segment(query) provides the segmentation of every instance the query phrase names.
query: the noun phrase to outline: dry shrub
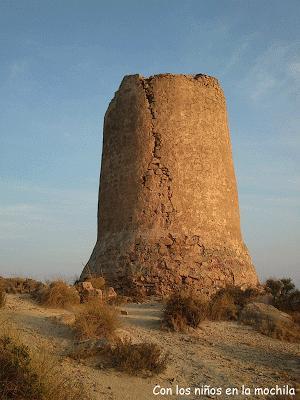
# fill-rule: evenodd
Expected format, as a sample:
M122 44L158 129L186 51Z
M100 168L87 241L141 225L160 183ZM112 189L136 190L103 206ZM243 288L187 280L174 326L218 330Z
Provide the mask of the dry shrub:
M291 312L290 314L295 324L296 324L300 325L300 312Z
M43 388L39 382L37 375L32 369L30 365L30 357L29 352L26 346L17 344L8 336L4 336L0 338L0 399L9 399L22 400L28 398L35 400L42 399Z
M212 297L211 302L209 308L209 313L208 317L212 320L237 320L238 308L235 302L233 296L229 290L224 289L219 291Z
M0 308L4 307L6 303L6 294L4 290L0 287Z
M192 291L182 289L172 294L167 301L163 313L163 325L168 328L175 331L180 331L184 332L189 327L197 328L201 322L207 317L208 311L208 304L207 300L200 296L196 293Z
M63 377L60 366L57 361L46 356L42 358L37 358L36 353L31 352L29 348L13 337L6 335L0 336L0 400L7 400L11 399L18 400L51 400L55 398L57 400L63 400L88 399L81 388L77 384L70 376Z
M98 338L103 338L101 337L109 338L113 337L115 330L120 326L120 322L119 313L114 307L95 302L89 302L82 305L80 309L77 313L75 317L75 322L74 326L76 335L79 340Z
M126 341L122 342L120 341L114 346L112 346L107 349L106 354L112 367L113 367L120 371L133 375L137 375L141 373L147 373L151 375L161 373L166 369L168 358L168 354L163 354L159 346L153 343L142 343L134 344L130 341Z
M244 290L237 286L229 285L221 289L212 296L210 303L208 318L212 320L237 320L239 312L244 306L250 302L254 301L256 297L260 294L258 290L254 288L248 288Z
M53 282L48 286L43 288L37 292L36 291L35 297L37 301L44 305L48 307L59 308L65 308L70 306L75 305L80 303L80 297L77 291L74 287L71 287L62 281L58 280Z
M272 294L273 300L273 305L277 308L283 311L288 312L300 312L300 291L296 288L294 283L293 283L291 278L284 278L280 279L268 279L265 284L267 290Z
M21 294L26 294L31 293L39 289L45 285L41 282L28 278L15 277L11 278L6 278L0 277L0 286L6 293Z

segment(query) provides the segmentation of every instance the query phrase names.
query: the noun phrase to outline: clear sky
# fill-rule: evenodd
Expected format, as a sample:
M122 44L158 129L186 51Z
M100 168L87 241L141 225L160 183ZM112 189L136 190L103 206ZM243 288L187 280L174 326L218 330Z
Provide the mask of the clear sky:
M59 276L73 276L80 273L92 250L96 239L97 198L102 140L103 115L124 74L139 73L146 76L162 72L185 73L204 73L216 76L220 81L226 94L239 194L242 227L245 238L261 279L271 276L291 276L300 284L300 131L300 0L147 0L96 0L0 0L0 274L20 274L43 278Z

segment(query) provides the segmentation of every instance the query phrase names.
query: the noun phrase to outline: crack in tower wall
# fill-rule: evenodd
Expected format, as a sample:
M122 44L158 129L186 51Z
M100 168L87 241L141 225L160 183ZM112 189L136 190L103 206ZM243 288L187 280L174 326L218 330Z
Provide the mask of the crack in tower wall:
M151 171L157 182L153 186L158 186L158 194L161 200L161 210L165 223L166 228L170 226L175 213L175 209L172 202L172 179L170 171L163 163L161 154L161 150L163 143L160 133L155 130L155 112L154 108L155 98L151 85L151 79L139 78L144 91L151 117L151 131L153 138L153 143L152 158L148 165L148 167L142 178L143 185L149 189L147 190L153 190L150 185L147 185L147 177L151 176Z

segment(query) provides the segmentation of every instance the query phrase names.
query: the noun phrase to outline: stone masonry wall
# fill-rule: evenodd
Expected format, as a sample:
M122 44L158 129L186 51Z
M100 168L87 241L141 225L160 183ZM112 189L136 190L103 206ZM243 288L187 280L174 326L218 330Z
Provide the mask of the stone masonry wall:
M215 78L204 75L181 75L163 74L145 78L138 75L125 76L105 115L102 161L99 194L98 225L98 238L93 252L82 274L82 278L89 273L103 275L113 286L122 291L136 290L149 293L166 294L182 283L209 293L228 283L247 286L257 285L257 277L249 255L241 237L238 200L224 94Z

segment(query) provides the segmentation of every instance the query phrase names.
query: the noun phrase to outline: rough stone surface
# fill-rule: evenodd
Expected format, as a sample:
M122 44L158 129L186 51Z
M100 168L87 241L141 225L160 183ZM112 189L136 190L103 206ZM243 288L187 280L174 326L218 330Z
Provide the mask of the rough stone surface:
M125 76L105 115L98 216L98 238L93 252L82 274L81 279L92 273L104 276L107 282L119 291L135 290L152 294L166 294L182 283L206 292L210 292L228 284L252 286L257 284L257 276L241 234L238 201L224 94L217 80L205 75L181 75L163 74L145 78L139 75Z

